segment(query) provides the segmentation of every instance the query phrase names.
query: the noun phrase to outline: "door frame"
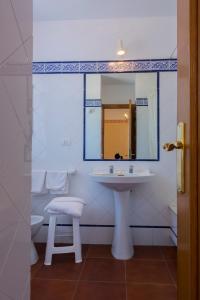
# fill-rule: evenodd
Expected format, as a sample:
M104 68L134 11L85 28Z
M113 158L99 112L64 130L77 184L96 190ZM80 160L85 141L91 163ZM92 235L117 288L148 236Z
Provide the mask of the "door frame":
M200 68L200 37L199 39L200 27L199 21L200 13L200 5L198 0L178 0L178 121L182 121L186 123L186 143L185 147L186 157L185 162L186 186L186 190L184 194L178 194L178 300L195 300L200 299L200 234L200 207L199 203L200 199L200 159L199 155L200 143L200 78L199 74Z

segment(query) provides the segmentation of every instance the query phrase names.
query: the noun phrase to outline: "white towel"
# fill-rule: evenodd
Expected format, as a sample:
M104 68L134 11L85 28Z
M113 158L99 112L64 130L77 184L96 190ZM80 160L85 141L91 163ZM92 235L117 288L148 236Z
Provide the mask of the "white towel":
M77 217L81 217L84 205L86 204L84 200L79 198L73 197L57 197L59 198L55 198L45 207L45 211L46 211L49 213L68 214Z
M47 171L46 180L46 187L50 192L52 194L68 194L69 190L69 176L67 171Z
M33 194L43 194L47 193L47 190L45 189L45 185L46 171L44 170L33 170L32 173L32 186L31 190Z

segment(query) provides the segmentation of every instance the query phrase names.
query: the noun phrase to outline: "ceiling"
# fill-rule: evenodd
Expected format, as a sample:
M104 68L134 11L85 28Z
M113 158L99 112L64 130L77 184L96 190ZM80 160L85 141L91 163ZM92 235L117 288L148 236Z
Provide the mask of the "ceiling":
M33 0L33 12L35 21L62 20L71 20L94 19L101 19L124 18L138 17L171 16L176 16L176 0Z

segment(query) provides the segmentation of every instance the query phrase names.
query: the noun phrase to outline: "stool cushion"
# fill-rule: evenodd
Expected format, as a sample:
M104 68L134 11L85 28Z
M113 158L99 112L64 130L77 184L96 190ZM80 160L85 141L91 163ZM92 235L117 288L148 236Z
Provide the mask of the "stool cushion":
M80 198L72 197L57 197L50 201L50 203L45 207L45 211L46 211L50 214L68 214L75 217L81 217L84 205L86 204L84 200Z

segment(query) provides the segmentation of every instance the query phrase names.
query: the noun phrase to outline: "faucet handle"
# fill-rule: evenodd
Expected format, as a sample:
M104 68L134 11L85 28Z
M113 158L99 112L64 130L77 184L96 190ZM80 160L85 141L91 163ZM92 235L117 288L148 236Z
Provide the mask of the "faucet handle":
M133 169L134 169L133 165L130 165L129 168L129 173L133 174L131 173L133 173Z
M112 174L114 173L114 167L115 166L111 165L109 167L109 173Z

